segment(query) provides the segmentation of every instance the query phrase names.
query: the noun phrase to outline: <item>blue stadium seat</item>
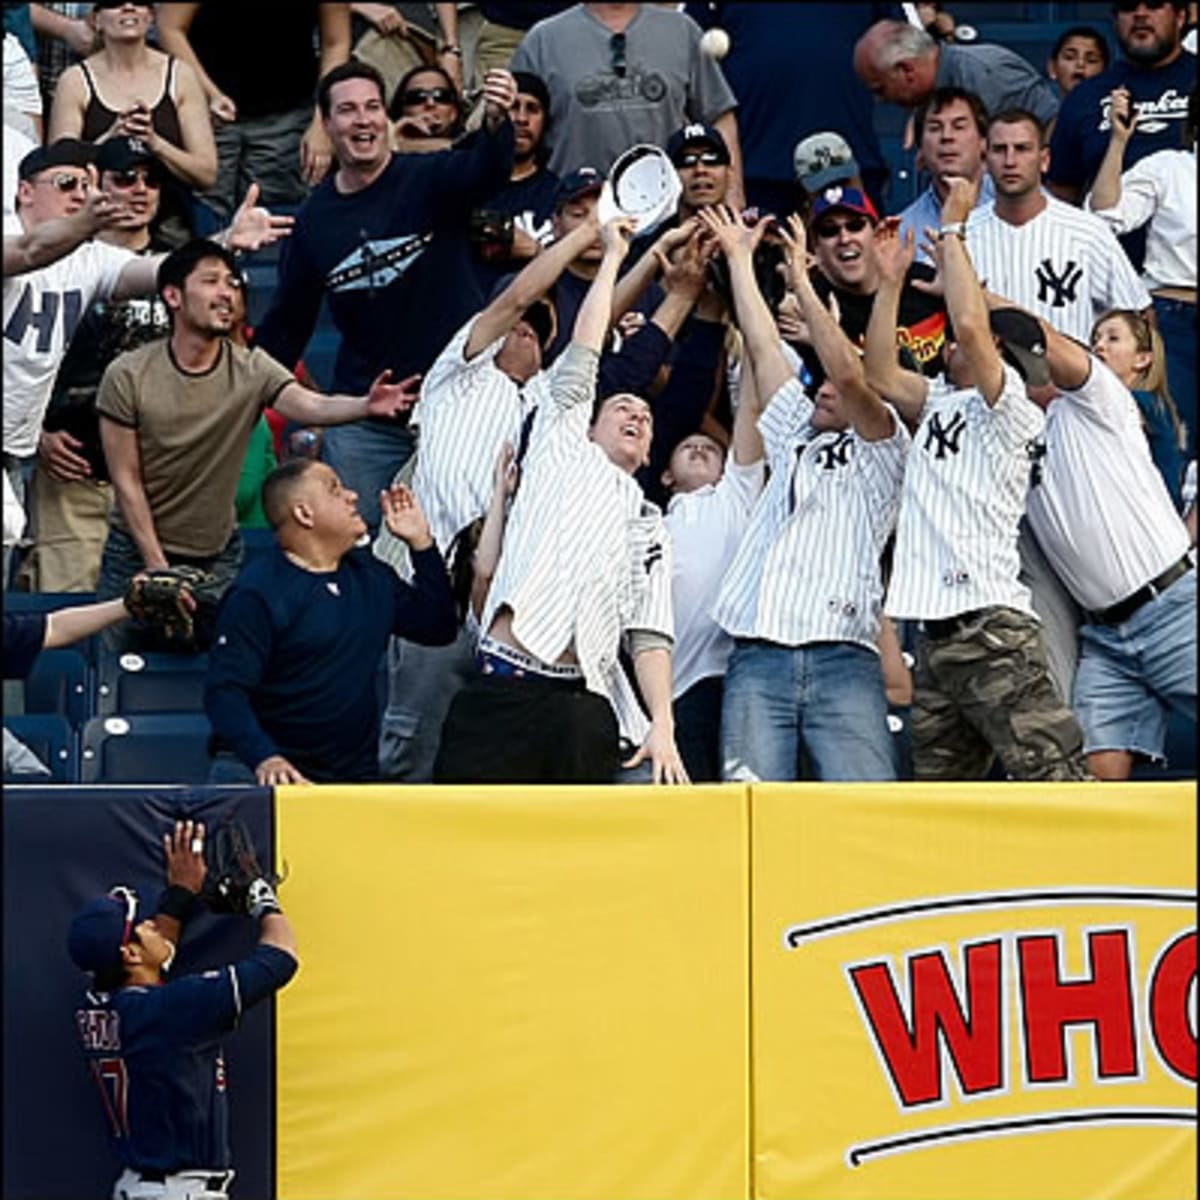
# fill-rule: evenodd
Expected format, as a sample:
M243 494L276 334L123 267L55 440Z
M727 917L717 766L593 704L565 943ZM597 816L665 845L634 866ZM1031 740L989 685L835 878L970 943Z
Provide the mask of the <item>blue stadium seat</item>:
M92 671L82 652L73 646L42 651L37 660L31 673L24 682L24 712L28 714L58 714L75 727L80 726L94 714Z
M201 785L207 782L209 768L208 741L211 731L207 719L199 714L157 714L96 717L87 723L82 731L80 775L82 783L144 783Z
M79 759L75 732L65 717L56 713L31 713L6 716L3 724L34 753L41 762L51 769L53 782L68 783L78 782ZM10 775L6 773L5 782L29 782L46 781L44 776Z
M162 652L128 652L117 655L102 654L98 670L95 711L98 716L161 713L199 713L203 711L203 691L208 661L207 654L181 655Z

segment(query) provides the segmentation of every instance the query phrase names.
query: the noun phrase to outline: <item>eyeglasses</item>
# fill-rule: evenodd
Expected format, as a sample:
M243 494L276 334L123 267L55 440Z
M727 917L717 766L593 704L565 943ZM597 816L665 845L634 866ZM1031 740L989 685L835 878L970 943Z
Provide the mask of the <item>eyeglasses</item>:
M683 154L678 161L677 166L684 168L693 168L700 164L711 166L722 165L724 161L719 153L712 151L692 152Z
M612 34L610 38L611 69L616 76L623 78L626 73L627 62L626 55L626 36L624 32Z
M78 189L87 192L90 186L88 179L78 175L60 174L50 177L38 179L34 182L50 184L62 193L68 194Z
M429 102L440 104L455 104L457 100L456 94L452 89L445 87L436 88L415 88L404 91L402 99L404 107L418 107Z
M843 230L850 233L855 234L862 232L869 223L865 217L856 215L841 221L832 220L819 222L815 227L815 235L822 240L831 240L838 237Z
M1113 5L1114 11L1125 14L1134 13L1140 6L1152 11L1158 11L1167 6L1170 0L1117 0Z
M145 168L138 168L124 171L110 171L110 177L113 184L117 189L126 190L132 188L140 181L148 188L155 189L161 188L161 181L156 172Z

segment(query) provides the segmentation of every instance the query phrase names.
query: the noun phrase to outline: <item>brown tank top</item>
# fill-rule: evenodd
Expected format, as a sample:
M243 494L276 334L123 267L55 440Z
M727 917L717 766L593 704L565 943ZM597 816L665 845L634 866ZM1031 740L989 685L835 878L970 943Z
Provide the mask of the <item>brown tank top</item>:
M151 123L156 133L176 147L183 148L183 137L176 104L171 94L176 60L173 56L169 56L162 95L151 110ZM81 62L80 66L89 90L89 100L84 112L81 140L92 143L107 131L120 115L100 101L93 77L86 62Z

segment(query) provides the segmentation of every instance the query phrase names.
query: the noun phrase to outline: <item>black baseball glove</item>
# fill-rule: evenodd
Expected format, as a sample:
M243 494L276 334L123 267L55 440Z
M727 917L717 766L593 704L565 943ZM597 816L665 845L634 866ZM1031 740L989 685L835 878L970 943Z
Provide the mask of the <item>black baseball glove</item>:
M281 912L274 888L281 880L281 876L265 871L260 865L246 826L239 818L229 818L221 823L210 833L205 846L207 872L201 898L213 912L259 917L269 912Z
M125 605L133 618L146 625L165 642L184 646L195 642L195 614L199 602L195 594L216 584L216 576L190 565L142 571L130 583L125 594Z

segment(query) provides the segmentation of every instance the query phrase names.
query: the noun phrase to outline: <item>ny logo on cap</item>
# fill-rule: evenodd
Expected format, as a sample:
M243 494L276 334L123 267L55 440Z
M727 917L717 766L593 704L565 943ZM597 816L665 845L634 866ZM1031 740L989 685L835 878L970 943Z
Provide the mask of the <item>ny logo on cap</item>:
M144 140L134 137L130 137L128 141L128 148L131 154L149 156L151 153L148 145Z
M703 124L694 123L686 126L683 131L684 140L688 140L706 136L706 130Z

